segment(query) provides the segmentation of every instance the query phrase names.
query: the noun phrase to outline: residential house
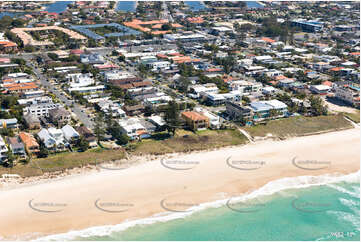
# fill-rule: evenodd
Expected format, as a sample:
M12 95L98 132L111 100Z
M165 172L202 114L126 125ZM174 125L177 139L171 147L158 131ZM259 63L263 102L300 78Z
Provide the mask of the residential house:
M8 149L6 145L2 136L0 136L0 161L3 162L7 159L8 156L7 155Z
M159 131L163 130L166 124L166 123L162 117L157 115L153 115L153 116L148 117L148 121L155 125L158 131Z
M104 57L101 55L97 53L93 53L95 54L81 54L80 57L81 63L88 64L104 64L105 62Z
M276 89L274 87L270 86L267 86L262 88L262 93L265 95L272 95L276 93Z
M39 149L40 147L35 138L29 133L24 132L20 132L19 135L19 137L22 142L25 146L25 148L28 154L36 154L40 151Z
M359 87L357 92L354 87L354 89L350 88L351 87L347 85L345 86L337 86L339 85L335 86L335 97L343 101L356 107L359 107L360 105L360 98Z
M262 86L262 84L260 83L243 80L242 80L231 81L230 86L231 90L235 90L240 91L243 93L249 93L258 92L261 90Z
M41 126L40 121L38 117L31 113L28 113L23 116L23 117L26 124L29 130L30 129L40 129Z
M200 85L194 85L190 87L190 93L187 95L190 96L192 98L198 98L202 95L200 95L202 92L207 93L213 93L215 94L219 92L219 90L215 83L207 83L206 84Z
M97 104L98 108L107 115L110 115L115 118L124 118L126 117L126 113L122 110L120 104L115 102L111 100L100 100Z
M251 107L247 106L243 106L240 102L235 102L227 101L226 104L226 112L231 120L252 120L253 115L253 111Z
M62 125L66 124L70 122L71 118L70 112L66 110L66 109L62 107L60 107L53 109L49 110L49 117L52 122L58 124L59 126Z
M210 128L209 127L209 118L204 115L197 112L191 111L181 112L182 119L183 118L187 124L188 127L193 130L204 129Z
M129 105L125 105L124 104L123 109L128 116L133 116L138 115L144 112L145 108L142 104L137 104L139 105L127 106Z
M0 119L0 128L3 128L14 129L18 128L18 120L16 118L13 118L9 119Z
M225 103L226 99L222 94L212 93L201 92L200 95L203 100L209 105L216 106L221 105Z
M46 148L53 151L62 150L64 150L67 145L68 145L66 141L64 139L63 132L59 129L54 128L50 128L48 129L43 129L39 132L37 134L39 138L43 143Z
M17 44L11 41L0 41L0 52L5 53L10 53L16 51L17 51Z
M85 126L81 126L76 129L76 130L80 135L84 137L84 139L88 142L90 147L97 147L97 143L95 135L86 127Z
M331 87L326 85L313 85L309 87L310 91L311 91L316 94L324 95L328 94L331 89Z
M21 157L22 158L26 158L26 153L24 145L20 140L19 137L8 137L7 140L8 143L13 155L17 155Z
M196 108L194 109L197 113L198 112L205 116L209 119L209 124L210 128L215 129L219 129L221 124L220 117L217 115L210 112L205 109L201 108Z
M105 86L103 85L95 85L97 86L92 86L78 87L74 87L68 88L68 90L70 93L73 92L86 93L90 93L103 92L105 90Z
M61 104L57 103L41 103L37 104L33 104L23 109L23 112L25 115L30 113L38 117L38 118L43 117L48 117L49 115L49 111L57 108L61 107Z
M83 87L89 86L95 84L95 80L92 78L90 73L85 74L77 73L72 73L74 74L69 74L68 73L67 78L70 82L69 84L70 88L74 88Z
M146 129L147 128L143 126L138 118L129 118L127 119L123 119L119 121L119 124L122 130L122 133L125 134L132 140L143 138L149 138L150 136Z
M21 93L31 91L36 91L40 88L39 87L36 83L32 82L27 82L23 83L17 83L3 84L3 88L9 93Z
M253 117L251 118L255 121L261 121L265 119L272 118L277 118L286 116L288 112L287 105L282 102L278 100L268 100L270 101L266 101L252 102L250 104L250 108L251 106L253 113ZM273 110L278 113L271 113L271 110Z
M62 127L61 130L63 133L65 138L69 143L73 143L77 140L78 140L80 136L78 132L71 126L70 125L66 125Z

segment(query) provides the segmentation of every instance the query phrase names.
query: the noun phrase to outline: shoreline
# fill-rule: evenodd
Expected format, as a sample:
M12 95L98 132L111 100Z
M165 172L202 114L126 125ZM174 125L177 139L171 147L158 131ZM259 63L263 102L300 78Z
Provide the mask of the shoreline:
M29 185L45 183L74 176L83 175L94 172L103 170L105 169L99 168L103 165L111 165L115 162L126 161L124 162L130 164L127 169L134 166L151 161L160 159L171 158L175 156L193 154L222 150L223 149L232 148L243 147L249 144L257 145L263 142L288 140L294 138L303 137L326 134L334 132L338 132L351 129L360 128L359 124L354 124L352 120L347 120L353 124L353 128L348 127L321 131L308 133L296 136L290 136L283 138L275 136L266 136L262 137L256 136L254 137L245 135L249 142L244 144L236 145L231 145L220 147L201 150L195 150L187 152L178 152L168 153L157 155L145 154L145 156L134 155L130 155L129 158L125 158L120 160L113 161L107 161L99 163L99 165L93 165L89 164L85 166L81 167L75 167L67 169L64 171L52 171L44 172L44 175L34 176L22 177L20 182L17 180L5 181L1 181L0 177L0 190L7 190ZM244 133L240 129L240 132Z
M150 217L129 221L125 221L122 223L114 225L108 225L91 227L81 230L72 230L65 233L49 235L48 236L36 238L35 241L54 240L73 240L77 237L96 236L108 236L113 232L121 232L138 225L148 225L156 223L170 221L181 218L185 218L194 214L194 213L201 212L207 209L214 208L218 208L223 206L227 206L227 202L232 199L232 202L242 202L264 196L269 196L282 191L290 189L303 189L315 186L319 186L337 183L338 182L359 182L360 176L360 170L356 172L340 176L336 175L334 176L329 174L317 176L304 177L283 178L270 182L256 190L242 194L237 197L231 197L220 200L213 201L200 204L197 206L189 208L189 212L181 214L164 213L156 214ZM283 185L285 186L272 189L274 185ZM310 181L306 184L301 184L306 180ZM284 184L289 182L293 185Z
M49 180L43 183L22 186L5 190L0 195L0 199L4 202L3 206L9 209L0 212L0 216L4 218L0 223L6 233L0 234L4 238L44 237L48 235L65 233L73 230L77 231L99 226L121 224L125 221L132 221L151 217L164 211L159 205L159 201L165 198L180 201L190 199L198 204L202 204L244 194L259 189L269 183L284 178L294 178L304 176L320 176L328 174L335 174L344 175L359 171L359 151L360 139L359 128L311 136L297 137L279 141L264 141L233 147L227 147L212 151L201 151L197 153L185 154L181 155L176 159L202 161L193 169L182 171L170 170L161 165L159 159L133 166L123 170L108 170L90 174L88 173L57 180ZM52 194L51 201L68 203L68 207L59 213L47 214L37 212L28 208L28 202L32 199L45 202L49 198L48 194ZM134 204L134 209L121 213L113 214L102 212L94 208L94 201L99 198L108 201L128 202ZM264 166L252 171L242 171L226 166L226 157L241 157L246 160L262 160L266 161ZM298 168L291 164L291 157L298 157L311 160L332 161L331 166L324 169L310 171ZM93 217L91 222L86 218Z

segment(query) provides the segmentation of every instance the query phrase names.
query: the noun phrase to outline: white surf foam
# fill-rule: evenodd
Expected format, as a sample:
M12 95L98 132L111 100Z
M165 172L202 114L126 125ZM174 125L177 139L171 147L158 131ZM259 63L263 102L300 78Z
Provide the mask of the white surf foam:
M352 229L357 229L359 232L360 226L360 220L359 216L356 216L350 213L341 211L327 211L327 213L335 215L338 220L344 221L350 223L351 223L354 228Z
M177 213L161 213L151 217L132 221L126 221L120 224L114 225L97 226L77 231L70 231L66 233L51 235L34 240L37 241L44 241L73 240L76 238L84 238L96 236L106 236L111 234L114 232L120 232L137 225L147 225L159 222L164 222L176 219L184 218L196 212L209 208L215 208L223 206L229 201L229 198L221 200L201 204L198 206L192 207L187 210L191 212ZM271 195L284 190L291 189L297 189L330 184L344 181L347 182L360 182L360 171L346 175L333 175L311 176L288 177L269 182L269 183L258 189L234 198L232 198L232 202L240 201L239 202L264 196Z
M327 184L327 186L336 190L342 193L344 193L350 195L352 197L356 198L360 198L360 194L359 193L350 191L340 186L339 186L332 184Z

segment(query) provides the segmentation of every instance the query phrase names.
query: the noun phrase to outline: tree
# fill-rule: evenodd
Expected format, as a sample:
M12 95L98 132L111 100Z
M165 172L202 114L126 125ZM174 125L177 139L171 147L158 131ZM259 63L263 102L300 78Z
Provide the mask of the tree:
M247 104L249 104L251 102L249 97L248 97L244 95L243 97L242 95L242 100Z
M179 104L174 101L170 101L166 107L165 110L165 116L166 126L168 133L172 133L173 137L174 136L176 129L179 125L180 124L179 117Z
M151 116L154 112L153 107L150 105L146 105L145 107L144 116L148 116L147 117Z
M321 98L317 96L311 96L309 99L311 107L311 113L312 111L313 115L318 116L323 115L327 115L327 108L324 104L323 106L323 102Z
M108 117L107 120L107 132L113 136L117 141L118 144L121 145L125 145L129 142L129 138L125 133L124 135L122 129L119 124L119 123L114 120L110 117Z
M0 97L1 101L1 107L5 109L10 109L14 107L14 106L18 104L17 103L18 98L15 96L7 96L3 97Z
M187 78L182 76L182 77L179 78L178 83L178 90L183 93L186 93L188 90L188 88L191 83L191 81Z
M49 153L49 151L46 147L42 146L41 145L38 156L40 158L44 158L48 157Z
M129 141L129 137L125 134L122 134L118 137L117 142L118 140L118 144L122 145L126 145Z
M280 115L279 111L275 109L271 109L269 112L269 117L272 118L276 117Z
M58 58L57 54L53 53L48 53L48 57L55 61L59 60L58 59Z
M97 142L100 142L104 137L105 132L104 131L104 120L102 116L98 115L95 120L95 124L94 131L95 134L97 139Z
M83 152L89 149L89 142L87 140L86 141L84 137L81 137L79 140L78 138L77 145L82 152Z
M1 130L0 128L0 134L4 136L14 137L15 135L13 129L6 128L2 128Z
M171 30L171 28L172 28L170 24L163 24L161 28L164 32L165 31Z
M6 154L7 154L7 158L6 162L8 167L12 167L14 166L14 162L16 159L15 155L13 154L11 150L8 150Z
M24 47L24 51L27 52L34 52L35 50L36 49L32 46L27 45L27 46Z

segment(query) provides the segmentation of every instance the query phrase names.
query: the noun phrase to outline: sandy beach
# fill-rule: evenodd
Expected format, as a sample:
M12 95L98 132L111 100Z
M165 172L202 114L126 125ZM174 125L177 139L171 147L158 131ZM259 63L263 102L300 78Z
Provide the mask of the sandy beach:
M187 209L181 204L198 204L222 199L242 194L259 188L271 181L286 177L331 174L339 175L358 172L360 164L360 128L355 128L347 130L311 136L293 138L281 141L262 141L238 147L233 147L184 155L173 158L173 162L156 160L121 170L106 170L53 181L5 190L0 190L1 209L0 214L0 238L15 239L25 239L83 229L95 226L118 224L125 221L148 217L166 211L165 207L171 210L182 210Z

